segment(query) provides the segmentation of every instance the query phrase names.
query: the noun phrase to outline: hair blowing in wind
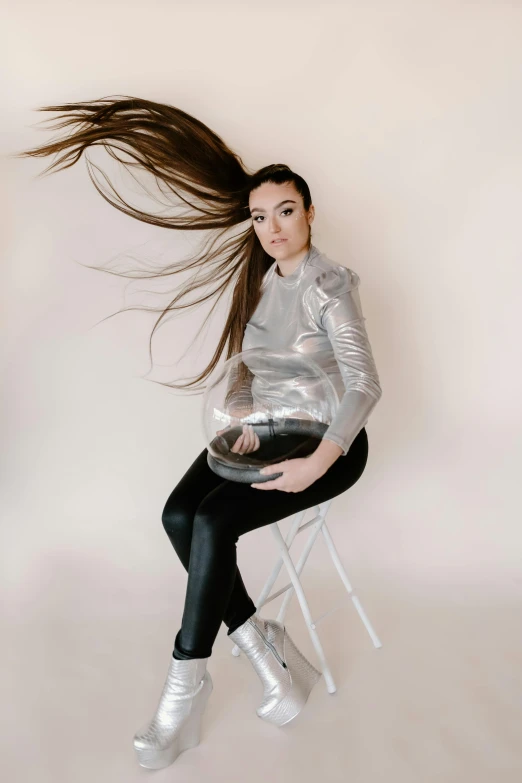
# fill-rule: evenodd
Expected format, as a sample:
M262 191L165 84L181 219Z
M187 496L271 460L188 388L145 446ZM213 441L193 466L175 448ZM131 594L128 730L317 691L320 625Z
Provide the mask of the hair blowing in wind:
M130 274L97 267L92 268L120 276L142 279L171 276L195 268L195 273L165 308L136 307L119 310L144 309L161 313L150 334L149 351L152 362L152 336L162 320L171 312L198 305L217 294L216 301L207 316L205 323L230 284L234 285L229 314L212 359L205 369L187 384L166 383L161 384L180 389L195 387L211 374L226 347L226 359L241 351L244 330L259 301L262 278L274 259L263 248L250 221L249 193L265 182L292 183L303 199L304 210L308 210L312 201L306 181L284 164L273 164L251 174L245 167L240 157L230 149L218 135L196 118L176 107L128 96L117 99L102 98L97 100L40 107L37 111L58 112L58 117L52 118L51 129L69 128L69 135L20 153L14 157L32 157L59 156L42 174L68 168L78 161L88 147L100 145L132 174L133 169L140 168L152 175L162 193L174 194L185 213L169 216L145 212L128 204L103 173L109 190L102 189L91 172L94 165L85 155L89 177L102 197L119 210L138 220L168 229L209 232L200 252L191 259L169 264L155 272L148 270ZM218 284L211 291L191 301L183 301L187 295L208 283ZM232 237L225 237L228 230L247 221L245 229ZM125 153L131 160L120 157L118 153Z

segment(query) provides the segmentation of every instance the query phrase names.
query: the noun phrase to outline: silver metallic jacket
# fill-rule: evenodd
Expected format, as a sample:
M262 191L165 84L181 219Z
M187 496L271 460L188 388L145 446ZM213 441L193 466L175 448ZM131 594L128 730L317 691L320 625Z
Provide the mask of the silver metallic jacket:
M358 289L360 278L354 271L332 261L313 245L293 273L285 277L279 274L277 260L272 264L264 275L261 287L261 298L255 311L245 328L242 349L261 348L270 351L291 351L310 356L330 378L337 392L340 402L335 415L323 437L339 445L345 455L356 436L366 423L382 392L370 345L364 324ZM272 372L265 380L257 370L234 395L239 408L269 397L272 405L279 399L286 406L296 394L295 383L289 378L274 379ZM320 395L320 386L316 380L306 391L307 410L314 411L314 395ZM317 410L322 408L321 402L317 396Z

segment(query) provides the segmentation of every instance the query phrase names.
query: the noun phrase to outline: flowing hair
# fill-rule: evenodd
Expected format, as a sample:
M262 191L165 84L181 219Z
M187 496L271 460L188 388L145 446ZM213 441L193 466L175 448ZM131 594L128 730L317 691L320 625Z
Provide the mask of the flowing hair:
M146 212L129 205L117 192L107 176L102 174L110 189L107 193L99 185L91 171L92 162L85 156L89 175L95 187L105 200L124 213L141 221L168 229L210 231L209 236L200 253L191 259L169 264L154 273L146 271L131 275L101 267L88 267L123 277L154 278L170 276L196 267L188 283L162 310L146 307L125 307L113 315L132 309L146 309L161 313L152 330L149 341L149 354L152 363L152 338L156 329L169 312L197 305L218 294L204 324L235 277L236 278L227 320L211 361L203 371L187 384L155 382L177 389L195 388L211 374L227 344L226 360L242 351L244 330L260 299L260 286L265 273L274 260L263 248L250 221L249 194L263 183L293 184L302 198L305 211L309 210L311 203L310 190L305 180L284 164L272 164L250 174L238 154L232 151L216 133L196 118L176 107L129 96L114 99L105 98L91 101L41 107L36 110L61 113L53 120L52 130L71 126L72 132L65 137L19 153L13 157L41 157L64 153L41 173L68 168L78 161L87 147L100 145L132 174L132 168L140 168L152 174L161 193L174 194L187 208L185 214L166 216ZM193 301L182 303L183 297L207 283L217 283L213 290ZM248 220L248 226L234 237L223 238L229 229ZM241 363L236 382L239 387L246 376L247 368ZM130 160L121 159L117 151L130 155ZM200 278L198 266L206 272ZM309 229L308 248L312 245Z

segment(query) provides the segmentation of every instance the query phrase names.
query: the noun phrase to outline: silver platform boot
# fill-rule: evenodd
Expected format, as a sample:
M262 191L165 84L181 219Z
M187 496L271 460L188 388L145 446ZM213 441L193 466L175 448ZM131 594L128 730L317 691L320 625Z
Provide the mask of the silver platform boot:
M133 743L140 765L150 769L160 769L171 765L180 753L199 744L202 716L213 688L212 680L206 668L208 658L179 660L172 657L156 713L150 722L134 735Z
M259 717L278 726L283 725L297 716L305 704L312 689L321 676L320 672L313 666L297 648L288 634L284 625L276 620L261 618L255 614L228 636L247 656L261 680L264 690L263 701L256 711Z

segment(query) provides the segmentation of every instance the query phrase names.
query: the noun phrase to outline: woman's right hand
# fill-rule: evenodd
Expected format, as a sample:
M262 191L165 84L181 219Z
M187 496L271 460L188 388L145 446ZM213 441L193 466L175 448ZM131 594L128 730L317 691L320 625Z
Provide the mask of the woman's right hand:
M243 433L238 438L230 450L235 453L244 454L254 451L260 448L260 441L258 436L251 425L243 424ZM227 427L216 432L217 436L221 434L231 428Z

